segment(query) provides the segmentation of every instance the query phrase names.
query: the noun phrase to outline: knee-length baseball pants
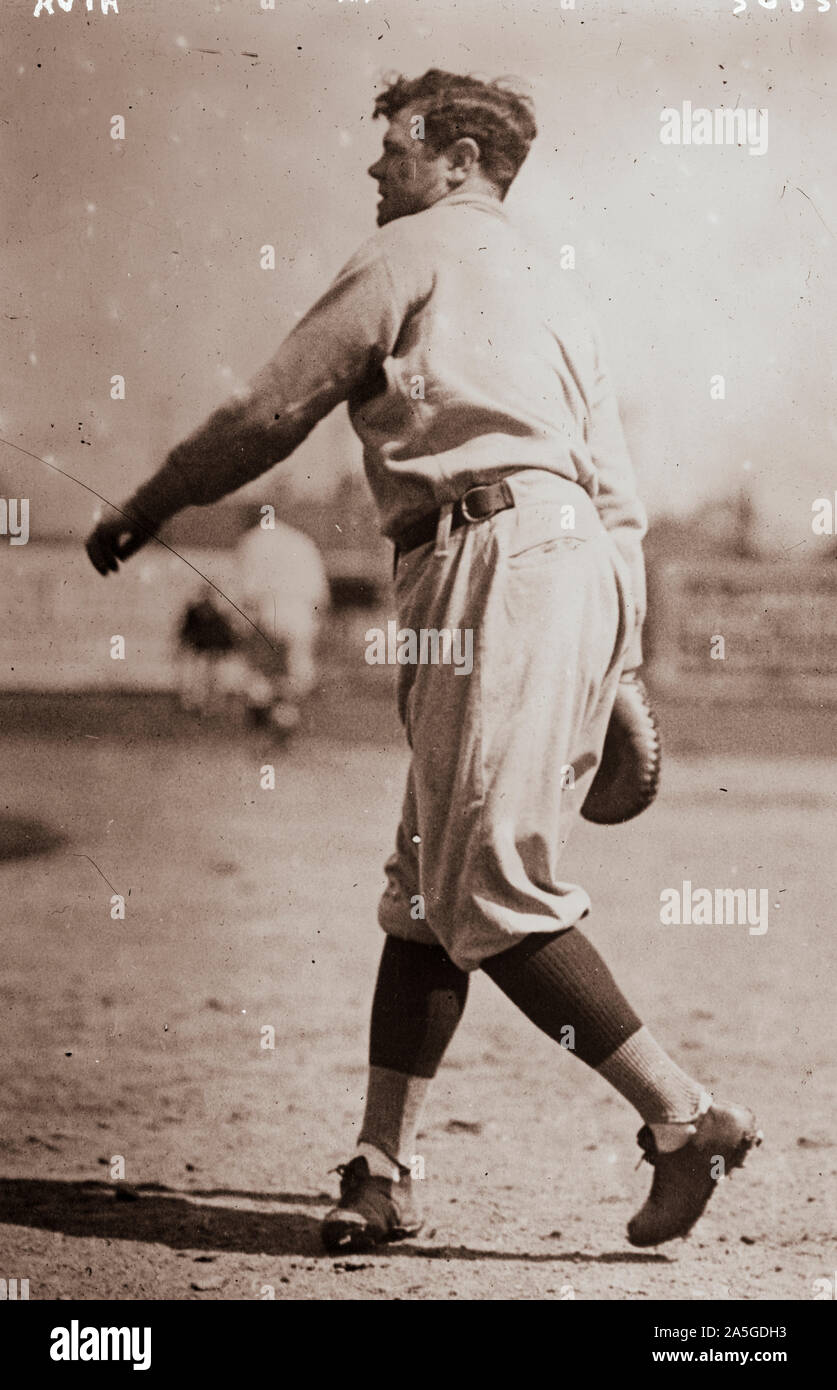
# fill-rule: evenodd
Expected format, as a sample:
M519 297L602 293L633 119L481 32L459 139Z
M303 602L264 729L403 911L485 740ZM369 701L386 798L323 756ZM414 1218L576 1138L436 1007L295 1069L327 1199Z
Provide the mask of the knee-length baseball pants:
M562 877L561 862L567 838L598 766L623 660L636 618L625 565L586 491L573 482L540 470L523 470L507 477L516 505L484 521L464 524L445 539L443 524L433 541L400 556L395 577L400 640L414 632L414 650L428 658L399 668L399 710L412 753L395 852L386 864L387 884L379 906L379 923L388 934L444 947L458 967L469 971L534 931L552 932L573 926L591 907L587 891ZM421 644L421 633L448 629L451 643ZM471 632L473 666L465 659Z

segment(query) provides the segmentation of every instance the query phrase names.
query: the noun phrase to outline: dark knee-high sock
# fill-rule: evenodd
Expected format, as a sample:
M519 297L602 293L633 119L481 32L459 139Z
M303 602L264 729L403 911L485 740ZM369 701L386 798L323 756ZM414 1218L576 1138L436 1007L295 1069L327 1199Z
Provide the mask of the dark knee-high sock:
M647 1124L661 1127L689 1124L709 1101L702 1087L678 1067L645 1028L619 988L605 962L587 938L574 927L559 933L534 933L483 963L482 969L539 1028L602 1074L638 1111ZM675 1148L684 1135L667 1136Z
M387 936L381 958L372 1007L369 1055L369 1078L364 1118L358 1140L359 1145L371 1145L397 1164L408 1166L413 1153L420 1112L429 1083L434 1076L465 1008L469 976L455 966L441 946L430 946Z

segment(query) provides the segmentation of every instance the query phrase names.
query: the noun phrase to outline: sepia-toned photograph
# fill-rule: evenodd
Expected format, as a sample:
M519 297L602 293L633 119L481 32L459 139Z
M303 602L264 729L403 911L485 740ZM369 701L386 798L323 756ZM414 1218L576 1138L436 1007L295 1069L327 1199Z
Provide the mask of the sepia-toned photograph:
M837 186L834 157L837 2L822 0L241 0L5 0L2 29L3 365L0 398L0 889L4 915L0 975L0 1300L78 1303L37 1353L53 1361L152 1363L131 1304L373 1301L562 1302L648 1305L640 1369L675 1360L789 1363L785 1306L837 1299L837 1171L833 869L837 847Z

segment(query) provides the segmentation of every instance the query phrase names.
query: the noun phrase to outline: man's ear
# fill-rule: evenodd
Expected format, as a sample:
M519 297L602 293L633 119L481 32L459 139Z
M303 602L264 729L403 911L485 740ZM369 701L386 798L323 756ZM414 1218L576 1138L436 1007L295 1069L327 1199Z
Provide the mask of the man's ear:
M476 141L470 137L460 137L449 146L446 155L450 178L453 183L461 183L479 163L480 157L480 150Z

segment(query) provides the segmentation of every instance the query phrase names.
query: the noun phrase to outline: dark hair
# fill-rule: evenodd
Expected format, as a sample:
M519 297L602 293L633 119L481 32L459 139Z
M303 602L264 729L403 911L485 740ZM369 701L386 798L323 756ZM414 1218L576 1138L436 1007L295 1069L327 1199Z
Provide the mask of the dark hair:
M407 106L415 106L424 119L425 139L434 153L439 153L460 137L470 137L479 145L481 169L504 196L524 161L537 131L531 99L500 79L489 82L430 68L423 76L413 79L397 75L376 98L373 115L390 120Z

